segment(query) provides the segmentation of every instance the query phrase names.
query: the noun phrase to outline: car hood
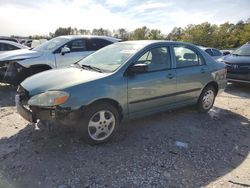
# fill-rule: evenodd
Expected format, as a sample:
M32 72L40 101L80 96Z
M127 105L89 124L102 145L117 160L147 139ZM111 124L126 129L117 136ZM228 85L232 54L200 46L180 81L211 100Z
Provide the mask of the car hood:
M250 56L240 56L232 55L228 55L224 57L223 60L225 62L231 64L231 63L234 64L250 64Z
M79 68L71 67L69 68L64 68L51 70L39 73L28 78L21 83L21 86L26 89L29 93L30 97L31 96L50 90L62 90L66 88L70 87L84 83L104 77L108 75L108 73L102 73L91 71L86 70Z
M1 53L0 54L0 61L5 61L18 60L23 59L34 58L38 57L42 55L42 52L37 51L33 50L25 49L21 49L19 50L14 50Z

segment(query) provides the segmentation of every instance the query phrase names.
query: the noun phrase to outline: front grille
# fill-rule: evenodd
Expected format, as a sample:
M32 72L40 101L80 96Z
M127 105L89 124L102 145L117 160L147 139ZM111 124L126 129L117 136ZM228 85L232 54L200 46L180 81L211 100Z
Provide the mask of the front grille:
M226 63L227 68L232 69L250 69L250 64L236 64Z

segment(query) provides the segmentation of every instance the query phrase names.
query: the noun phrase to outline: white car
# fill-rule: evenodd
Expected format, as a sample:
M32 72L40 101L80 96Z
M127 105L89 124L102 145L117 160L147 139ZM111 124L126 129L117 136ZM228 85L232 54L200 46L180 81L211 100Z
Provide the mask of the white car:
M23 45L15 42L4 40L0 40L0 53L2 53L8 51L22 49L29 49L29 47Z
M116 42L118 42L121 40L115 38L103 36L92 36L72 35L67 36L62 36L54 38L31 50L27 49L12 51L7 53L0 54L0 82L8 83L14 85L16 85L31 75L47 70L55 68L59 68L68 66L71 64L75 63L91 54L97 50L101 48Z
M201 46L199 46L199 47L211 56L212 56L212 58L216 60L220 58L224 55L221 51L215 48L209 48Z

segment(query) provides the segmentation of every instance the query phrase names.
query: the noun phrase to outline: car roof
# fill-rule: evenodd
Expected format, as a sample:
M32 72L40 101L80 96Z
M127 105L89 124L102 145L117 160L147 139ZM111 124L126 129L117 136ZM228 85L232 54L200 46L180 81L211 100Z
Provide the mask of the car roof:
M73 39L88 38L94 38L105 39L111 42L120 42L121 40L122 39L118 39L113 37L104 36L92 35L64 35L62 36L58 36L61 38L66 38L71 40Z
M6 40L0 40L0 43L3 43L12 45L22 49L26 49L24 48L28 49L29 47L23 45L18 43Z
M128 41L122 42L120 43L135 44L139 44L143 45L147 46L145 45L156 44L164 44L179 45L188 45L198 47L194 45L195 44L184 42L171 41L167 40L135 40L133 41Z

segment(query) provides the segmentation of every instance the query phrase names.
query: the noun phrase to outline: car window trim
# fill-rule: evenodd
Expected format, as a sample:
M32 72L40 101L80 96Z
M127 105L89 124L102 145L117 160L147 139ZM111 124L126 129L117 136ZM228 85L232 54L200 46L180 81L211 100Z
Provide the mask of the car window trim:
M187 68L194 67L198 67L202 66L207 65L205 60L202 55L198 50L191 46L187 45L183 44L185 45L179 44L173 44L172 46L171 44L171 49L172 53L171 51L173 58L174 65L173 69L178 69ZM174 47L183 47L193 50L198 56L198 57L202 59L203 63L203 64L194 65L182 67L177 67L176 64L177 66L176 62L176 58L175 54Z
M168 50L170 57L170 68L166 68L157 70L150 71L142 73L138 73L139 75L141 74L145 74L155 72L163 71L172 70L173 68L173 63L171 49L171 45L168 44L168 45L161 44L153 47L148 47L150 48L145 49L138 54L137 58L130 64L124 73L124 75L127 75L127 73L130 67L134 65L146 52L148 52L153 49L158 48L164 47L168 48Z
M54 49L53 54L59 54L62 52L58 51L58 50L62 48L66 45L76 40L80 40L80 39L85 40L85 44L86 48L87 49L86 42L86 38L80 38L76 39L75 39L68 41L59 47L55 50ZM80 52L84 52L85 51L80 51ZM87 51L89 50L85 50L86 51ZM76 52L71 52L74 53Z
M212 51L214 56L222 56L223 55L221 51L217 49L214 49L213 47ZM220 53L220 55L216 55L215 52L218 53L216 52Z

